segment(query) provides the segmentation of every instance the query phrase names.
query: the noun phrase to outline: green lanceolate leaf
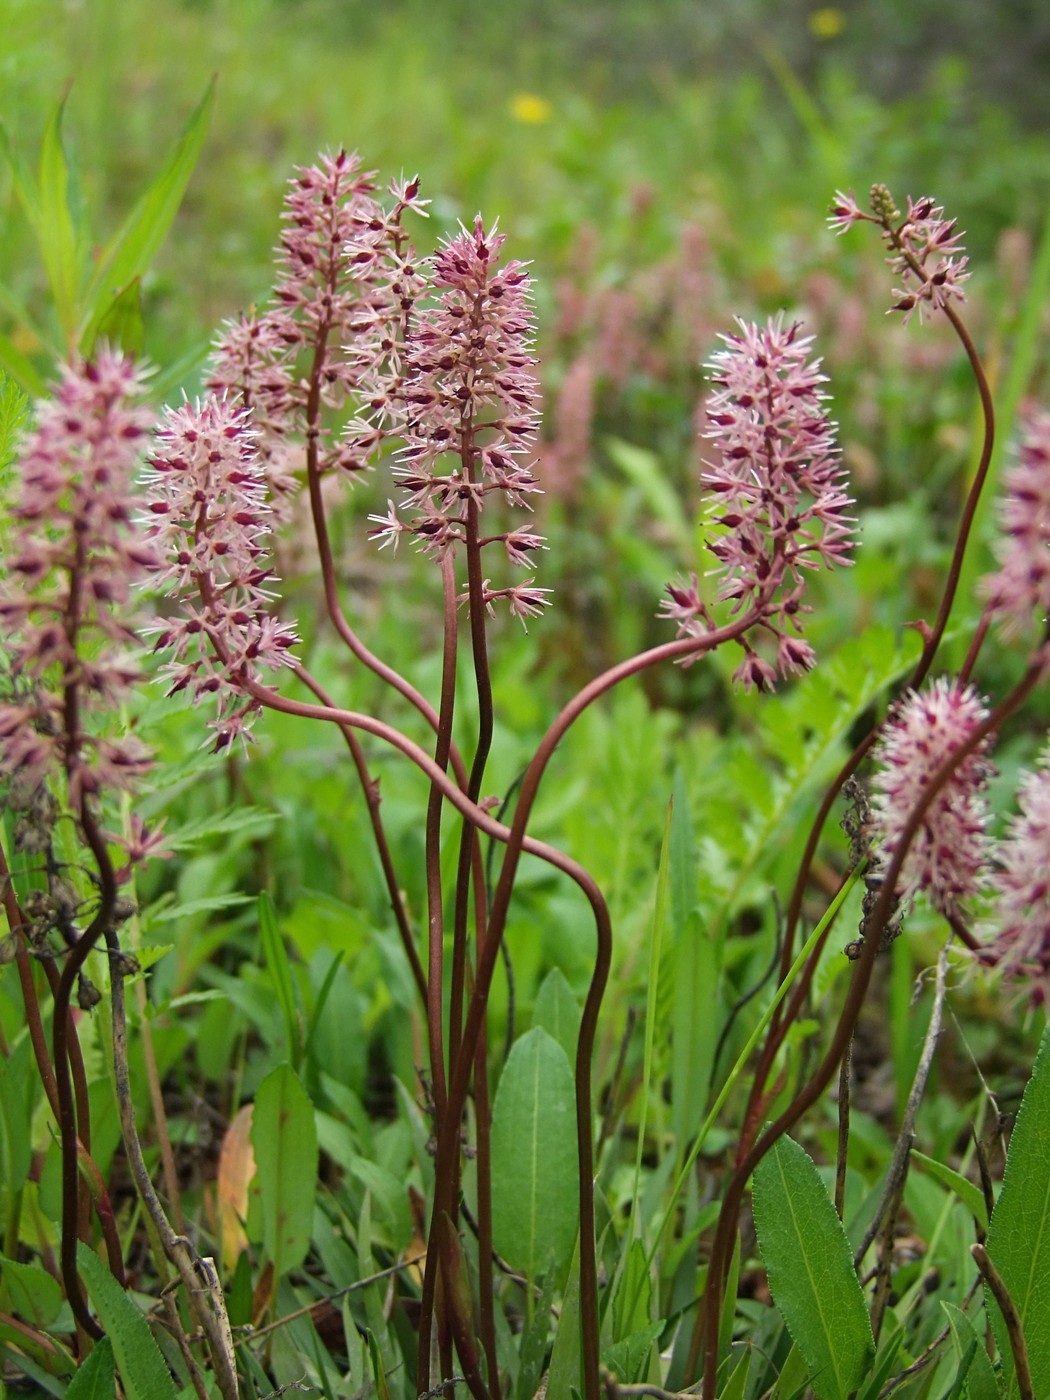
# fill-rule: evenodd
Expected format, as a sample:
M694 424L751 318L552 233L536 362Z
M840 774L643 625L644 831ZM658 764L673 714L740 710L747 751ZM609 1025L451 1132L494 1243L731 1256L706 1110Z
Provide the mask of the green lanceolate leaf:
M1000 1274L1019 1315L1036 1396L1050 1395L1050 1030L1045 1032L1014 1128L1007 1157L1002 1190L992 1214L987 1243L988 1254ZM1004 1321L996 1303L989 1297L987 1302L1003 1366L1008 1400L1019 1394L1015 1368Z
M258 897L258 908L260 931L265 964L284 1019L288 1046L288 1053L293 1065L298 1069L302 1054L301 1022L297 1012L294 983L290 963L277 922L275 909L269 893L263 890Z
M982 1339L970 1319L957 1307L942 1300L941 1305L945 1312L952 1330L953 1341L959 1365L956 1381L957 1391L953 1387L952 1396L958 1395L959 1400L998 1400L999 1392L992 1364L984 1348Z
M116 1393L115 1380L115 1365L112 1345L108 1336L97 1343L85 1361L79 1367L65 1393L65 1400L111 1400Z
M958 1172L912 1148L910 1155L911 1162L920 1168L956 1194L970 1213L983 1229L987 1229L988 1222L986 1201L983 1194L979 1188Z
M515 1043L501 1076L493 1107L491 1141L495 1248L513 1268L534 1279L552 1263L559 1272L569 1259L578 1227L578 1172L574 1080L565 1051L548 1032L537 1026Z
M318 1162L318 1148L313 1106L291 1066L284 1063L271 1072L260 1085L253 1109L251 1136L260 1194L263 1243L278 1278L301 1263L310 1245Z
M175 1400L175 1386L145 1317L122 1287L90 1248L81 1243L77 1248L78 1269L86 1282L91 1299L102 1326L110 1339L127 1400Z
M39 173L40 220L36 231L65 343L70 346L74 344L80 274L80 242L71 206L69 169L62 140L62 120L65 102L64 98L52 112L42 142Z
M177 212L189 180L198 160L206 132L214 95L214 81L192 114L183 133L160 173L141 197L115 238L104 248L87 294L81 342L82 353L90 354L104 321L132 282L143 277L163 243Z
M533 1025L543 1027L563 1048L571 1064L575 1058L581 1015L579 1006L568 982L560 968L554 966L545 977L538 990L533 1012Z
M770 1290L789 1330L810 1369L810 1382L819 1400L844 1400L860 1385L869 1370L875 1350L867 1309L856 1275L846 1234L812 1160L794 1140L784 1136L760 1163L754 1174L753 1208L761 1255L768 1272Z
M24 1321L37 1328L45 1328L57 1317L62 1305L62 1291L57 1281L40 1267L14 1262L0 1255L0 1293L6 1294L4 1309L17 1313Z

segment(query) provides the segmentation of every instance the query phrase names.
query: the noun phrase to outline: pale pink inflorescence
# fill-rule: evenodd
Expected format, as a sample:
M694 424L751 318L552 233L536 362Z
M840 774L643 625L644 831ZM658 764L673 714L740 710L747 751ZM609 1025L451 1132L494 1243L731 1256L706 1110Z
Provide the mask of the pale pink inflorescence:
M852 193L836 192L828 223L836 233L844 233L858 222L873 222L881 227L883 239L890 251L887 262L902 284L892 293L898 299L889 310L903 312L905 323L917 309L921 320L924 311L943 310L953 301L966 299L961 285L969 279L968 265L956 219L945 219L943 208L930 197L908 198L906 215L901 216L886 186L876 184L871 191L871 213L862 211Z
M257 449L258 433L247 411L228 400L209 395L203 401L168 410L150 459L148 516L152 543L165 560L159 583L179 604L178 614L157 626L156 650L171 653L164 670L172 677L171 694L189 687L196 703L209 694L217 698L218 714L212 724L220 748L246 733L259 704L245 693L245 682L260 682L264 671L290 664L295 631L272 616L272 594L265 585L271 578L266 474Z
M38 406L35 427L19 455L20 494L15 502L7 584L0 603L12 690L0 707L0 770L33 787L63 771L73 809L109 790L127 790L150 765L149 755L138 739L105 737L103 715L124 701L141 671L127 653L137 636L126 618L131 589L155 563L154 549L136 533L133 478L150 421L149 412L137 404L144 386L133 364L118 353L104 350L91 362L66 367L51 399Z
M498 265L503 236L486 230L479 215L471 230L465 228L429 261L430 282L437 300L419 306L405 345L400 433L403 441L395 473L404 498L401 510L391 502L388 515L371 517L376 526L371 535L384 543L395 543L405 533L415 538L426 552L439 557L454 551L466 541L472 510L480 517L497 498L514 507L527 507L528 497L540 490L530 458L537 428L536 389L531 348L533 329L528 273L519 261ZM488 609L501 598L521 620L539 614L547 602L548 590L536 587L531 576L522 584L498 589L485 579L481 601ZM481 547L500 546L511 564L530 569L543 538L524 526L479 536Z
M984 579L981 586L991 613L1000 620L1007 635L1032 630L1033 624L1043 631L1050 611L1050 412L1033 408L1025 417L1017 461L1006 471L1000 507L1000 537L995 547L1001 568Z
M875 847L878 866L885 868L894 856L912 814L939 770L973 735L989 713L972 687L962 688L943 676L924 692L906 694L892 712L874 752L877 769L874 779ZM958 912L962 901L978 894L983 887L988 856L986 785L992 769L987 758L987 736L951 772L929 804L911 841L896 885L900 898L909 900L922 890L936 909L950 917Z
M991 881L995 899L995 936L985 955L1008 975L1030 979L1033 998L1041 1006L1050 1002L1050 746L1043 751L1036 770L1023 776L1018 793L1018 813L1014 816L998 852L998 867Z
M807 670L814 663L813 651L800 634L806 571L849 564L855 530L832 420L828 417L820 359L811 359L812 337L800 335L800 325L772 319L764 326L740 321L740 333L723 337L726 347L710 361L714 387L707 400L705 438L715 446L702 475L703 487L715 496L720 513L713 518L725 531L707 545L719 562L719 601L732 603L731 616L754 612L756 628L775 642L775 659L771 664L745 639L745 658L735 676L748 687L771 688L778 677ZM690 585L669 585L663 613L678 623L680 634L700 637L715 628L715 621L695 577Z
M339 434L323 421L323 409L340 409L351 392L377 414L391 381L399 382L398 340L421 284L401 221L406 210L425 212L417 181L399 181L391 186L394 208L385 211L374 197L373 175L362 171L358 156L340 150L296 171L286 196L278 261L279 276L270 307L260 315L243 316L226 326L213 354L208 387L250 409L259 432L259 449L276 507L297 488L292 469L303 453L295 438L309 429L318 433L318 472L366 470L379 441L374 423L361 421L350 434Z

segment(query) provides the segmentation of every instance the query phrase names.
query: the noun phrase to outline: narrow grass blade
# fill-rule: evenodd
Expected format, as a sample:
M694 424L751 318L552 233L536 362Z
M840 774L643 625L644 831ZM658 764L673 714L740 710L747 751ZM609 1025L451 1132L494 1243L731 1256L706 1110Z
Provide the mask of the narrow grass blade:
M812 1387L819 1400L844 1400L863 1382L870 1368L875 1349L863 1293L855 1273L847 1236L812 1160L794 1140L784 1136L760 1163L754 1174L753 1208L761 1255L767 1269L772 1296L810 1369Z
M62 122L65 103L63 98L52 111L43 137L39 169L39 223L36 231L58 317L66 344L70 347L74 344L80 274L80 241L70 202L70 174L62 138Z
M285 1024L288 1054L294 1068L298 1069L301 1061L302 1045L301 1027L296 1005L294 984L290 963L278 925L273 901L268 892L262 891L258 897L258 915L264 960Z

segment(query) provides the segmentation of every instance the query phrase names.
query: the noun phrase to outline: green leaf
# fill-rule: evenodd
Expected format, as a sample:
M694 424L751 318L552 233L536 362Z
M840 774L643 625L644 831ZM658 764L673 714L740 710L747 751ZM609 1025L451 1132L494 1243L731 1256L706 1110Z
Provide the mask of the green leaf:
M982 1340L970 1319L955 1305L942 1300L941 1306L947 1317L952 1330L953 1341L960 1364L956 1383L963 1382L958 1392L958 1400L999 1400L999 1391L992 1364L982 1344ZM957 1393L953 1387L952 1396Z
M133 359L141 356L144 347L145 331L142 307L142 295L141 278L135 277L115 296L102 317L97 330L97 337L120 349Z
M36 231L59 321L67 346L75 343L80 266L79 239L69 199L69 170L62 139L62 124L65 102L64 97L52 111L44 135L41 150L39 173L39 221Z
M96 1343L88 1357L79 1367L65 1393L65 1400L111 1400L116 1393L115 1380L115 1366L112 1343L107 1335Z
M1037 1397L1050 1395L1050 1027L1044 1034L1018 1114L1009 1147L1001 1192L992 1214L987 1242L989 1256L999 1272L1018 1311ZM1007 1383L1005 1395L1011 1400L1020 1393L1004 1320L990 1295L987 1301Z
M81 336L81 352L89 354L114 303L135 280L143 277L163 243L181 203L186 187L200 156L214 97L214 79L196 108L162 170L138 201L117 235L103 250L88 290L85 310L86 320Z
M261 891L258 897L258 914L264 962L284 1020L288 1055L294 1068L298 1070L302 1057L303 1041L290 962L278 924L272 899L267 891Z
M542 1027L562 1046L571 1065L575 1059L581 1014L579 1006L568 982L560 968L553 966L542 982L536 996L533 1014L533 1026Z
M127 1400L175 1400L175 1387L159 1348L142 1313L98 1257L84 1243L77 1243L78 1267L87 1284L90 1296L102 1326L110 1339Z
M536 1026L514 1044L501 1076L493 1105L491 1143L494 1246L512 1267L533 1280L552 1263L559 1272L568 1260L578 1228L578 1168L574 1080L565 1051L545 1029Z
M743 1400L750 1373L753 1351L751 1345L745 1345L724 1389L719 1392L719 1400Z
M860 1385L869 1369L875 1348L863 1293L857 1279L846 1234L812 1160L792 1138L782 1137L754 1172L753 1208L761 1255L768 1272L770 1290L790 1332L810 1368L811 1384L819 1400L843 1400Z
M582 1364L581 1319L579 1289L579 1250L577 1241L562 1301L562 1306L551 1354L546 1394L551 1397L568 1396L581 1384Z
M0 1256L0 1283L8 1301L5 1310L17 1313L25 1322L38 1329L46 1328L58 1315L63 1303L62 1291L58 1281L38 1266L22 1264Z
M674 542L683 561L689 559L693 552L692 534L678 491L672 486L665 468L657 455L650 449L610 436L605 439L605 446L610 458L640 494L652 516L658 521Z
M912 1148L910 1160L957 1195L974 1219L986 1230L988 1225L987 1208L983 1192L960 1173Z
M523 1333L519 1355L519 1370L515 1392L516 1400L533 1400L540 1382L550 1328L551 1306L554 1300L555 1282L554 1277L548 1277L544 1282L542 1294L533 1307L532 1315Z
M39 1081L32 1063L30 1040L25 1036L0 1062L0 1197L6 1211L11 1210L13 1196L22 1189L28 1178L32 1161L32 1118L39 1091Z
M264 1247L274 1266L275 1280L301 1263L309 1249L316 1190L318 1151L313 1106L291 1066L283 1063L271 1072L259 1087L253 1108L251 1138L255 1155Z
M0 375L0 479L6 487L7 472L12 463L28 418L28 400L24 391L9 377Z

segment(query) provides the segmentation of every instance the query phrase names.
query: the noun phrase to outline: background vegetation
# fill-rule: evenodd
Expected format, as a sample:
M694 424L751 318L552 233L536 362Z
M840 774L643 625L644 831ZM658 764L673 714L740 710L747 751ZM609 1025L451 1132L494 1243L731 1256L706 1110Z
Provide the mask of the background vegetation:
M825 666L772 702L733 694L728 660L657 676L587 715L561 749L533 828L603 877L618 938L594 1071L601 1092L606 1268L617 1271L622 1242L653 1237L709 1094L754 1029L763 999L742 1000L764 977L779 934L771 888L788 888L805 838L804 810L841 761L854 726L881 708L918 648L900 625L935 601L976 451L973 382L945 327L886 323L886 274L873 241L836 242L822 220L834 191L884 181L899 195L933 193L965 227L974 273L968 314L1000 396L1004 438L1024 396L1045 396L1050 144L1042 100L1050 23L1039 4L857 4L501 3L335 0L0 0L0 114L8 148L33 163L56 98L68 91L64 124L79 199L99 247L116 230L216 76L214 103L200 160L170 234L143 284L142 344L164 395L194 394L218 323L268 296L282 195L291 167L344 144L385 175L421 172L435 241L482 209L536 276L545 418L541 459L554 609L525 636L507 625L492 650L499 728L488 783L505 795L562 698L600 667L667 634L653 616L666 578L697 566L697 416L705 360L735 316L798 315L819 335L865 536L856 568L820 596L810 635ZM328 1348L360 1376L367 1335L385 1358L408 1351L406 1313L385 1314L382 1287L330 1297L420 1245L413 1203L428 1186L427 1126L415 1102L424 1037L358 796L333 737L269 715L249 759L202 760L198 714L154 695L136 721L170 768L147 804L179 834L175 860L155 863L141 884L140 949L156 948L136 1056L144 1124L154 1058L184 1207L222 1260L235 1326L315 1305L247 1367L260 1396L272 1382L338 1392ZM323 1177L303 1252L268 1293L237 1233L248 1187L228 1158L225 1202L215 1180L240 1110L289 1058L315 1104ZM924 1154L972 1172L969 1123L995 1143L994 1109L1016 1108L1044 1021L977 974L957 991L917 1133ZM931 1002L912 988L944 937L940 921L922 915L880 968L860 1047L846 1227L862 1237L919 1055ZM570 1044L594 953L586 906L543 869L526 865L509 930L510 976L497 980L490 1043L495 1067L512 1035L541 1026ZM432 579L416 559L376 557L361 524L389 487L366 482L334 518L342 569L374 649L401 656L411 680L433 694L440 664ZM0 164L0 325L27 375L50 379L63 336L9 162ZM923 1248L895 1276L902 1354L918 1355L943 1324L931 1310L907 1331L922 1288L958 1300L968 1235L947 1186L914 1173L905 1212ZM659 1263L660 1310L620 1292L619 1371L643 1381L657 1328L696 1293L695 1246L730 1129L714 1125L685 1192L686 1224ZM418 779L383 758L384 815L412 909L424 908ZM674 788L698 909L669 918L662 962L652 935L668 800ZM1046 733L1050 704L1039 695L999 749L1001 803ZM355 709L384 704L376 686L319 641L310 664ZM812 1011L790 1044L793 1077L846 968L838 941L819 968ZM791 1343L754 1330L767 1300L745 1253L738 1317L781 1363ZM291 616L312 604L311 555L292 536L281 564ZM98 1044L96 1161L109 1172L119 1140ZM835 1154L832 1113L812 1123L807 1144L822 1163ZM993 654L981 683L1003 690L1020 668L1016 656ZM18 1002L0 967L0 1027L15 1040ZM946 1364L900 1394L944 1394L955 1373ZM39 1213L56 1191L55 1167L40 1143ZM540 1371L523 1346L516 1394L530 1400ZM62 1395L67 1376L36 1357L36 1386ZM956 620L960 656L977 607L964 590ZM697 918L711 935L708 964L689 951ZM7 1257L25 1243L9 1200ZM7 1339L2 1345L12 1392L24 1383ZM988 558L984 526L968 581ZM140 1224L129 1204L121 1228L130 1240Z

